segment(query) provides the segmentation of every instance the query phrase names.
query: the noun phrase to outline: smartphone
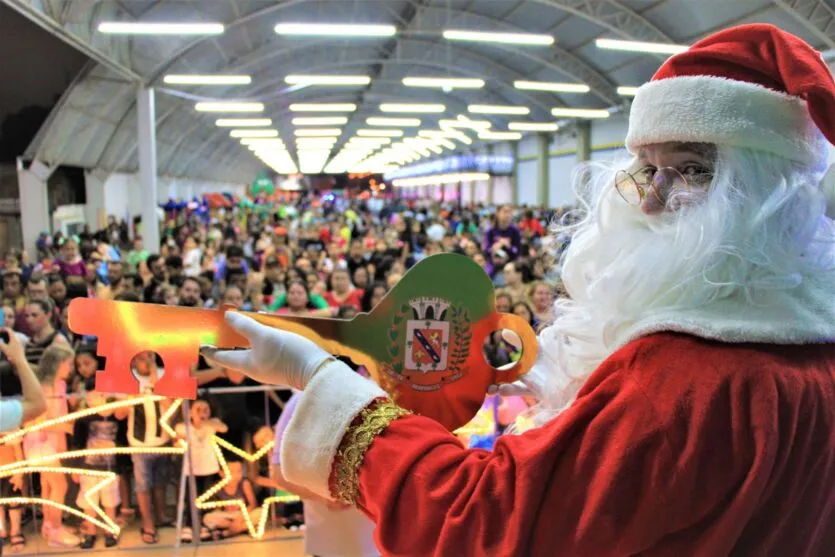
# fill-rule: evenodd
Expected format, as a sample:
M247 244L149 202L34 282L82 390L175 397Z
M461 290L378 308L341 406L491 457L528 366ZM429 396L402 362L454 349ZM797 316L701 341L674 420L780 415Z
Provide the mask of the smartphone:
M0 311L0 327L5 327L5 311Z

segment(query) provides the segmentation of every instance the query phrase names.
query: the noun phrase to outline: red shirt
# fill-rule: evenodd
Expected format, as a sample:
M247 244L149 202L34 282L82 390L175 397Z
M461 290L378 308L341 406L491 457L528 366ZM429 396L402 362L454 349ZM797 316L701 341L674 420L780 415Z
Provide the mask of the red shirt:
M341 302L335 299L332 291L326 292L323 297L331 308L338 308L343 305L349 305L354 307L361 312L362 306L363 291L359 289L354 289L349 294L346 299Z
M545 233L544 229L539 220L531 218L532 219L526 219L521 221L519 227L522 231L523 230L531 229L535 234L542 237Z
M646 336L617 351L594 372L570 407L546 425L522 435L500 437L493 452L467 450L435 421L414 415L394 421L371 445L360 468L360 506L377 522L377 544L386 556L620 556L643 555L698 556L821 556L835 553L835 344L782 346L761 344L724 344L681 334L665 333Z

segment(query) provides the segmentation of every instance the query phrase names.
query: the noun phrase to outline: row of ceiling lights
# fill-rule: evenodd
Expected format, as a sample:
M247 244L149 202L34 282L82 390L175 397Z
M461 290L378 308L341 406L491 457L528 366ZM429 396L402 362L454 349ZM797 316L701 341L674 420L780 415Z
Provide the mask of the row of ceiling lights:
M553 122L508 122L508 131L492 131L490 121L473 121L462 114L456 120L442 119L437 130L419 130L417 135L392 144L392 138L402 138L404 131L399 129L362 129L328 162L333 146L342 132L339 128L302 128L295 131L299 168L304 173L362 171L381 172L455 147L450 138L470 145L472 140L462 129L476 133L482 140L519 140L523 131L557 131L558 125ZM282 174L295 174L298 170L276 129L253 129L273 125L270 118L221 118L216 121L218 127L231 127L230 135L249 147L263 162ZM373 38L395 36L398 30L391 25L280 23L275 26L276 34L292 36ZM221 23L103 22L97 27L101 33L152 35L214 35L223 33L225 29ZM442 32L443 38L453 41L467 41L524 46L549 46L555 42L553 36L527 33L504 33L449 29ZM311 86L366 86L372 81L368 75L287 75L284 82L292 85ZM414 76L403 78L403 86L440 88L446 90L483 88L486 82L479 78L433 77ZM672 54L686 50L687 46L606 39L598 39L595 46L605 49L657 54ZM248 85L253 81L250 75L186 75L165 75L164 83L183 85ZM264 112L263 102L197 102L195 109L202 112L242 113ZM528 81L514 81L515 89L570 93L587 93L591 90L587 84ZM446 111L445 105L436 103L382 103L380 112L441 114ZM293 112L316 112L346 113L358 110L354 103L294 103L288 108ZM523 116L531 113L529 108L519 105L468 105L468 113ZM553 116L568 118L607 118L611 112L604 109L576 109L559 107L551 111ZM422 124L419 118L370 117L365 122L370 126L417 127ZM344 125L348 119L341 116L293 118L294 126ZM633 96L637 87L618 87L618 95Z

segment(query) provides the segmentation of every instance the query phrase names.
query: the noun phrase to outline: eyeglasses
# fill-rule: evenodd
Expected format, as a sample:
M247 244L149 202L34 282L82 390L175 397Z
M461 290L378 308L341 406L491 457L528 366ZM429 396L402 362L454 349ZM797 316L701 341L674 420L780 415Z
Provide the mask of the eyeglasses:
M656 169L649 167L645 167L633 172L619 170L615 176L615 188L623 199L630 205L636 206L641 204L648 195L648 190L651 190L653 196L662 206L666 205L669 198L673 193L702 191L706 191L712 180L712 176L709 172L695 175L689 180L678 170L672 167L664 167Z

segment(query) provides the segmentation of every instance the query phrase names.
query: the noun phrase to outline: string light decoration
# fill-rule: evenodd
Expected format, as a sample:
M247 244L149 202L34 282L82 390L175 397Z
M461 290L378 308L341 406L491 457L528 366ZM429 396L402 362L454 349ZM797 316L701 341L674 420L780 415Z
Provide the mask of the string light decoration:
M264 456L276 445L272 440L253 454L248 453L218 437L213 435L212 442L223 476L219 482L209 488L195 500L197 508L203 510L209 510L232 506L236 506L240 509L249 533L252 538L259 540L263 538L270 510L272 503L285 503L296 502L301 499L296 496L278 495L267 497L259 508L260 513L257 527L252 521L251 514L244 500L240 498L224 501L209 501L212 497L225 487L231 480L231 474L221 448L222 447L250 462L255 462Z
M118 536L121 529L91 497L118 479L116 472L63 466L47 466L38 464L50 464L56 461L106 455L143 454L158 454L183 455L186 450L185 446L177 447L117 447L68 451L12 463L0 466L0 478L43 472L65 474L71 474L102 479L84 494L88 504L97 516L91 516L75 508L51 500L35 497L14 497L0 498L0 505L26 505L35 504L50 506L83 519L112 535ZM160 401L166 397L156 395L150 395L142 397L124 400L70 413L64 416L30 425L0 438L0 445L6 444L21 438L26 434L102 412L143 404L148 401ZM167 432L173 432L169 423L182 401L177 399L161 417L160 426Z

